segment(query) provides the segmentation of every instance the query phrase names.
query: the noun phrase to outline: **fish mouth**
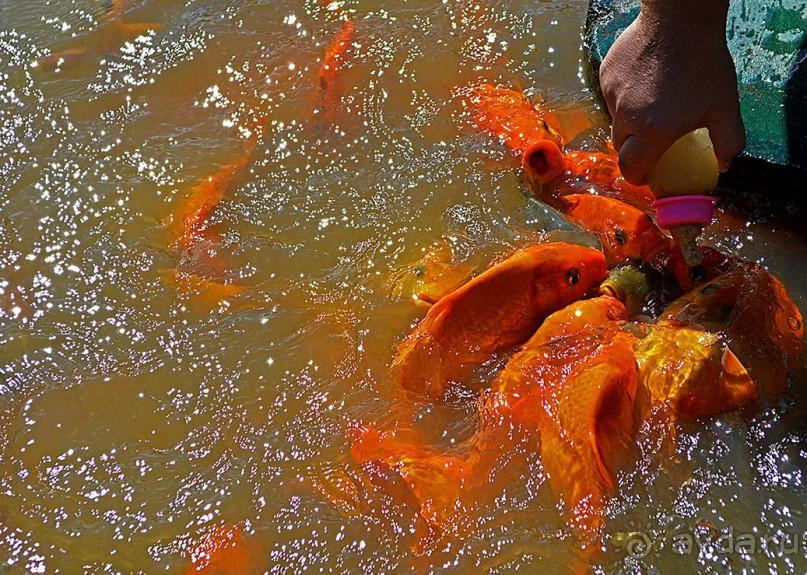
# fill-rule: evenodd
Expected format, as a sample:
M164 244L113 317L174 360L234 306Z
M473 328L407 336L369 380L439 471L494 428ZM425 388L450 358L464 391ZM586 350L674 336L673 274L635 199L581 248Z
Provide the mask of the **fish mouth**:
M531 180L539 183L544 184L553 180L560 176L565 170L565 163L564 156L557 143L547 139L540 139L530 143L525 149L522 156L522 167Z
M612 269L600 286L599 291L601 295L609 295L621 301L627 308L630 315L632 316L642 311L652 292L646 273L632 265L623 265Z

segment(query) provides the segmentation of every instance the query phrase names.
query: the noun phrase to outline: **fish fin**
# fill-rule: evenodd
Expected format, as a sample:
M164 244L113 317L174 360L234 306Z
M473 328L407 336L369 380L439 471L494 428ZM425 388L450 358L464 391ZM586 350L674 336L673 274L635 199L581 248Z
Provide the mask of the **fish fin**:
M721 361L721 371L719 379L719 386L722 393L726 396L731 408L742 408L756 405L759 400L757 387L746 369L727 345L724 351Z
M186 571L187 575L250 575L263 572L266 566L263 553L253 538L246 535L241 527L234 525L223 525L212 529L203 534L191 551L191 564Z
M354 432L350 455L359 463L381 461L395 471L407 484L420 508L420 515L430 526L442 528L446 526L454 513L459 501L459 497L465 486L466 470L465 461L457 457L442 453L415 443L405 443L397 439L394 432L380 432L373 426L362 426Z
M38 70L45 71L52 71L66 64L69 65L77 62L85 58L87 53L87 48L83 46L67 49L52 53L49 55L38 59L33 67Z
M432 398L439 398L444 394L447 384L443 371L443 362L441 346L428 334L415 331L404 339L398 347L389 373L391 381L402 389Z

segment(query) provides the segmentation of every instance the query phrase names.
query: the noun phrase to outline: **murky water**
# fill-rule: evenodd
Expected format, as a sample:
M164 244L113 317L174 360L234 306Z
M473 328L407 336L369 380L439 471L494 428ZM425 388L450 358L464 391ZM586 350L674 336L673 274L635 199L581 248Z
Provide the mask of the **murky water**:
M272 573L361 572L569 572L580 567L580 551L535 462L533 471L472 511L474 520L451 546L413 554L412 512L398 501L375 501L380 513L354 512L322 495L323 478L352 474L345 433L354 421L393 420L402 398L388 383L387 370L395 345L424 313L395 288L424 251L443 239L453 246L456 260L482 264L558 225L527 194L500 149L463 127L453 89L480 78L533 89L584 129L574 145L582 147L602 139L607 120L582 81L580 39L585 1L348 0L343 6L307 1L134 0L108 8L102 0L0 0L0 559L7 573L183 573L198 537L217 524L238 523L255 537ZM592 561L607 573L769 572L802 573L807 569L804 508L807 443L786 404L749 423L733 416L687 427L673 458L645 457L626 477L610 514L606 551ZM178 293L164 273L179 265L163 222L193 186L242 154L243 142L261 117L266 126L249 168L214 211L211 223L223 239L226 281L245 290L214 308L191 294ZM803 310L807 300L806 242L798 234L725 216L709 230L709 241L747 258L760 259L784 282ZM318 110L318 71L326 47L339 31L345 9L357 25L349 66L341 74L336 102ZM423 416L450 423L440 443L467 436L473 424L473 397L461 397ZM674 536L700 530L733 535L721 548L675 548ZM53 70L30 65L55 50L85 51ZM647 557L629 556L627 545L638 536L653 543ZM761 536L791 536L784 546L762 545ZM757 537L753 554L739 548L738 537ZM120 23L156 23L135 34Z

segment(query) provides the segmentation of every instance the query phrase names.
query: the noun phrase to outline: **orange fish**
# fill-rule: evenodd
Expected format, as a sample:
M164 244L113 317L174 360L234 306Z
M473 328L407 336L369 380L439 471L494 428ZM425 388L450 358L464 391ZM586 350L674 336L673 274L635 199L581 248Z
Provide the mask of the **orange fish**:
M328 112L334 109L340 100L339 83L339 72L345 68L355 32L355 26L352 20L345 18L339 32L333 41L326 49L324 57L318 73L318 89L315 109L321 112Z
M538 330L508 362L479 401L479 427L466 446L458 449L462 457L440 452L415 439L366 427L357 435L350 454L359 462L379 461L397 472L410 488L432 536L456 531L462 502L493 501L497 495L487 482L492 468L503 474L500 463L504 454L509 462L532 443L539 451L553 491L570 512L569 519L585 542L597 540L604 523L604 510L616 487L616 472L634 460L638 427L644 419L659 412L651 407L665 407L670 418L712 415L754 404L756 394L754 383L720 334L694 327L630 323L624 303L609 295L575 302L547 317ZM624 295L627 300L642 298L648 287L630 274L612 274L610 292Z
M172 237L172 247L180 252L186 250L197 242L204 238L204 233L208 217L216 206L225 196L232 183L241 175L252 159L252 155L257 144L259 131L253 131L252 136L246 143L240 157L234 161L219 168L217 172L201 181L189 191L188 195L172 214L166 218L169 233Z
M636 404L639 376L634 351L636 339L631 333L621 330L628 313L618 301L608 295L577 302L551 316L532 338L519 353L513 356L494 381L484 401L481 433L491 433L485 428L505 426L529 435L539 433L541 458L553 490L571 512L571 522L588 538L596 534L602 524L603 509L614 488L616 471L627 462L638 421Z
M163 24L158 22L138 22L128 23L123 21L120 16L126 6L126 2L112 2L103 22L99 24L98 28L89 32L77 41L70 41L65 49L58 50L45 57L38 59L34 67L41 70L53 70L65 64L69 64L80 61L88 57L99 57L113 53L129 42L152 32L158 32L163 29Z
M535 106L521 92L495 86L491 84L482 83L470 87L470 95L466 98L466 106L471 112L472 118L477 127L490 132L519 155L525 178L529 187L536 193L540 192L541 185L553 180L564 173L565 165L564 156L561 149L562 139L558 130L557 120L552 113Z
M194 547L191 553L192 563L186 571L186 575L256 575L264 572L266 565L264 554L253 540L245 535L239 527L231 525L224 525L207 532Z
M243 172L252 160L252 156L263 128L260 122L245 145L242 154L237 160L220 168L217 172L200 182L190 190L188 195L175 211L164 220L170 236L170 247L181 257L177 269L165 275L180 294L192 294L212 307L244 291L243 287L228 283L227 267L219 254L222 239L207 227L208 218L217 205L225 196L232 184Z
M802 314L790 298L781 282L759 267L754 266L725 273L671 303L657 322L661 326L679 327L688 326L722 335L757 384L760 397L769 403L773 402L786 387L789 375L801 367L804 350L804 331Z
M599 250L562 243L548 243L522 249L440 300L431 308L415 330L398 347L390 372L391 379L405 389L435 398L442 396L449 382L463 380L473 367L492 358L494 354L526 341L548 315L581 298L606 276L605 258Z
M613 475L626 454L636 426L633 415L638 374L633 352L635 337L619 330L628 314L623 306L609 295L578 301L549 316L533 338L508 362L479 401L479 428L460 452L466 456L453 456L391 431L379 432L371 426L364 426L354 438L350 455L359 463L380 462L396 472L410 488L430 537L439 537L458 530L464 518L457 510L463 507L463 499L472 504L496 498L488 479L504 453L514 457L503 472L508 476L525 461L516 458L539 448L553 488L572 510L575 523L587 530L595 530L599 526L606 497L613 490Z
M638 260L642 262L649 262L671 249L672 243L661 231L646 213L619 200L610 197L585 194L571 194L562 197L568 207L566 213L590 232L595 233L601 240L608 265L613 266L628 260Z
M565 169L567 174L582 178L587 182L605 185L604 195L609 195L643 211L649 211L655 198L648 186L636 186L626 181L619 170L616 153L609 142L609 153L578 151L570 151L565 154Z
M432 246L418 261L409 266L402 272L396 272L393 276L393 295L410 297L419 303L433 304L449 293L455 290L470 279L474 269L471 265L454 261L454 254L450 244L442 241Z
M758 396L755 384L745 368L726 343L720 334L689 327L672 327L643 325L644 334L636 345L636 357L640 367L642 385L646 387L652 405L664 405L671 408L674 416L689 418L715 415L729 411L753 407L757 402Z

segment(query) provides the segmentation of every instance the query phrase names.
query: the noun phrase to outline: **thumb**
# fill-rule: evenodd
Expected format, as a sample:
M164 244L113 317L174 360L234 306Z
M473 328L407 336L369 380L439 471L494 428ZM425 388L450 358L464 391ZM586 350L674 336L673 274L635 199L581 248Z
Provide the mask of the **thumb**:
M745 130L738 104L728 110L722 109L709 115L707 119L707 126L714 149L720 171L723 172L727 171L733 158L745 148L746 141Z
M634 135L626 137L618 155L618 162L621 173L628 182L635 185L643 185L647 183L647 177L660 158L673 142L657 138L652 139Z

